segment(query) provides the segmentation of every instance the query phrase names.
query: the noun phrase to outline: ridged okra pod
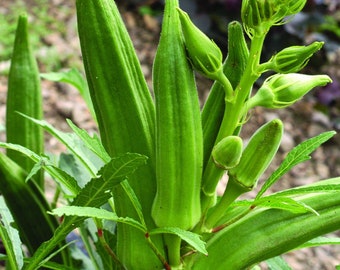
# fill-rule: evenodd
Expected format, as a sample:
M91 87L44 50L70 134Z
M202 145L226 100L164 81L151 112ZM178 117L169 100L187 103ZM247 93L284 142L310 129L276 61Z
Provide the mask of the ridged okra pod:
M16 32L14 47L8 79L8 88L6 110L6 126L7 142L12 143L20 144L39 154L43 153L43 133L42 128L25 118L16 112L19 112L37 119L41 119L43 115L42 102L42 98L39 75L38 67L29 43L27 16L22 14L18 20L18 24ZM24 169L29 172L32 168L34 164L30 159L15 151L11 150L7 150L7 155ZM36 183L42 188L44 183L43 172L33 176Z
M166 3L161 36L153 68L153 78L156 107L156 161L157 191L152 210L152 215L157 225L161 227L179 227L183 229L190 229L196 224L200 217L200 181L202 170L202 133L200 116L199 103L193 72L187 59L177 10L178 1L168 0Z
M153 154L154 150L154 131L155 111L152 98L142 73L141 68L131 42L116 5L113 0L76 0L78 23L78 28L85 69L91 97L94 107L98 122L101 140L108 153L113 157L128 152L134 152L149 156L148 164L140 168L137 173L128 179L142 206L145 220L149 229L155 226L150 214L153 201L156 191L156 184ZM148 246L144 234L128 225L119 223L118 231L117 255L127 269L161 269L162 265L156 256ZM138 220L138 216L128 197L122 187L118 186L113 191L116 211L119 216L128 216ZM159 246L163 245L157 236L152 239Z
M283 122L279 119L275 119L260 127L252 136L242 154L242 156L238 165L228 171L230 181L234 181L247 190L253 189L256 185L259 178L267 168L274 157L280 145L283 133Z

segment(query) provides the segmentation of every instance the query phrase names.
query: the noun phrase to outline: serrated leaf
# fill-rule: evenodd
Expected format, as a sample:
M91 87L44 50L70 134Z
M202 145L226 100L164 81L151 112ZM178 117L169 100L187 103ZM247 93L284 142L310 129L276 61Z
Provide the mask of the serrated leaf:
M88 132L84 130L77 127L71 120L67 119L67 122L71 128L89 149L91 150L99 157L105 162L109 162L110 158L111 159L109 155L106 151L100 140L100 139L95 133L92 138L88 133Z
M132 153L126 153L126 154L116 158L114 158L99 170L98 175L101 175L104 179L106 181L113 181L114 184L115 180L116 180L120 182L123 180L120 179L127 177L135 171L139 166L147 164L146 163L147 157L143 155Z
M292 212L293 213L302 213L311 212L317 215L319 215L315 210L302 202L293 199L288 197L281 196L275 195L276 196L272 195L270 196L266 196L254 201L252 205L263 207L271 208L280 209Z
M206 249L206 244L205 242L201 240L201 236L195 233L188 231L175 227L163 227L161 228L156 228L150 231L149 233L150 235L161 234L174 234L178 236L183 240L186 242L199 252L208 255L208 253Z
M303 244L296 248L297 249L308 248L312 247L316 247L324 245L340 245L340 237L317 237Z
M14 221L6 205L3 197L0 197L0 237L6 249L7 258L12 269L21 269L23 265L23 253L21 247L22 244L19 235L18 231L11 226Z
M301 187L293 188L285 190L275 193L276 194L283 196L300 195L304 194L317 193L333 193L340 192L340 184L336 185L337 184L327 185L322 185L322 182L324 181L320 181L321 185L310 186L304 187L305 186Z
M44 73L40 74L40 77L51 81L68 83L69 84L75 87L80 93L87 105L94 120L96 120L96 114L95 116L93 105L90 96L88 87L87 82L84 77L77 69L74 68L67 71L59 72Z
M80 187L84 187L87 182L91 179L91 176L87 170L83 169L82 165L78 162L77 161L73 154L69 154L61 153L59 158L59 162L58 166L61 170L62 171L66 172L67 174L75 179Z
M32 118L22 114L25 117L38 125L48 132L66 146L71 153L72 153L77 157L84 167L88 170L92 177L96 176L97 169L93 162L89 159L87 154L84 150L84 145L83 143L75 134L62 132L58 130L51 125L47 122L43 120L40 120Z
M54 209L51 213L55 215L62 216L64 215L69 216L74 216L90 218L94 218L106 220L111 220L117 222L124 223L134 227L140 230L145 234L147 230L145 226L144 226L139 222L131 218L127 217L123 218L124 217L119 217L114 213L110 211L104 209L91 207L69 206L65 206L58 208Z
M8 143L0 142L0 147L17 151L25 155L30 158L35 162L38 163L43 159L44 159L44 164L43 168L61 185L65 187L67 190L66 194L70 194L70 196L76 196L80 190L80 188L77 183L76 180L65 173L58 168L52 163L47 159L45 159L32 151L20 145Z
M292 269L287 263L281 256L279 256L266 260L266 262L270 270L292 270Z
M41 156L41 160L37 163L35 163L33 167L27 176L25 180L25 182L27 182L42 169L45 163L46 158L42 157Z
M114 158L100 170L104 173L100 177L91 179L81 190L77 196L72 202L72 206L78 206L98 208L105 204L112 196L111 191L113 186L118 184L129 176L134 173L137 168L146 163L146 157L138 154L128 153L127 154ZM51 239L40 246L33 256L30 264L24 269L31 270L36 269L37 265L53 250L58 243L62 240L85 219L85 217L71 216L66 216L61 224L57 229Z
M126 193L135 209L140 220L142 224L146 227L146 225L144 217L142 211L142 207L134 191L130 185L128 181L124 180L126 181L121 182L121 184Z
M256 198L260 198L268 189L270 187L280 178L293 167L300 163L310 159L312 157L308 156L317 148L336 134L337 133L333 131L329 131L321 134L317 136L307 140L303 142L291 150L281 164L265 182L261 189L257 194Z

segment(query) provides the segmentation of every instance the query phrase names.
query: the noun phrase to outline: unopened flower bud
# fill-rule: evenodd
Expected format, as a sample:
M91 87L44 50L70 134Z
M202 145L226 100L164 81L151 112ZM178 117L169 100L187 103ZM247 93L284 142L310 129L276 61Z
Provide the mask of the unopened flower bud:
M236 136L228 136L215 145L212 152L213 161L218 167L222 169L227 170L236 166L239 162L242 154L243 144L242 140L240 137Z
M268 31L271 26L284 23L285 17L293 15L301 11L305 4L307 0L292 0L288 1L280 0L243 0L242 3L241 14L242 20L245 26L247 34L251 37L257 34L263 35Z
M325 75L308 75L293 73L287 74L277 74L270 77L264 82L262 86L258 91L252 98L248 100L247 105L249 109L256 106L260 106L268 108L283 108L288 106L294 103L301 98L311 90L315 87L323 86L332 81L329 76Z
M286 48L279 52L274 56L272 58L269 63L270 67L276 72L281 73L290 73L299 71L305 66L316 51L320 50L323 45L323 42L315 42L307 46L293 46Z
M179 16L182 28L182 32L184 37L184 41L190 61L192 65L195 70L201 73L208 78L219 81L223 86L226 92L227 100L231 100L233 95L232 91L232 87L229 81L224 74L222 66L223 55L219 47L215 43L215 42L205 35L201 30L196 27L190 19L187 13L178 8Z
M229 170L228 174L230 181L233 181L245 190L251 190L256 186L257 182L260 177L270 164L278 149L283 135L283 125L282 121L278 119L274 119L259 128L250 139L242 154L239 164L235 167Z
M194 68L208 77L212 76L222 68L222 53L219 47L200 30L193 23L190 19L187 13L178 8L179 17L181 22L182 30L188 54L191 62Z

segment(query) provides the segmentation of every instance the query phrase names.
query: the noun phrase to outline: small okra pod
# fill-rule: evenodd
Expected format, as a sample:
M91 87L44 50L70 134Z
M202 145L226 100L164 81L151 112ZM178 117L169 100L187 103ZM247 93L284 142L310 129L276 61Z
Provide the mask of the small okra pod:
M14 47L8 79L7 107L6 108L6 128L7 142L12 143L19 144L26 147L39 154L43 153L44 145L43 132L41 127L17 113L19 112L36 119L43 119L42 97L38 66L33 54L32 48L29 43L28 23L28 19L26 15L21 15L18 20L18 24L16 32ZM23 169L29 172L35 164L30 159L14 150L7 150L7 154L12 160L21 165ZM34 176L34 181L43 189L44 183L43 171Z
M259 178L268 167L275 155L279 147L282 138L283 130L283 123L278 119L274 119L259 128L250 139L242 154L239 164L235 167L229 170L228 174L230 181L233 181L246 190L244 191L249 191L255 187Z

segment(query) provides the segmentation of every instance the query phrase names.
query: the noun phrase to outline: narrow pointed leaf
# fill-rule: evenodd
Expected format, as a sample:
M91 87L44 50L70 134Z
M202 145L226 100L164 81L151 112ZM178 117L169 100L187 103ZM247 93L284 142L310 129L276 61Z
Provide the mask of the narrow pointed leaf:
M279 256L266 260L266 262L270 270L292 270L292 269L287 263L281 256Z
M112 196L111 192L114 187L134 173L136 169L145 164L146 158L147 157L137 154L128 153L120 157L114 158L100 170L101 177L93 178L90 182L89 181L72 202L71 206L93 207L96 208L100 207L108 201ZM36 269L37 265L49 254L58 243L64 239L70 232L81 224L81 222L85 220L85 217L71 216L66 216L62 224L57 229L53 237L42 245L32 257L32 261L25 269L29 270Z
M101 142L99 137L95 134L94 134L92 138L88 133L88 132L84 130L77 127L71 120L67 119L67 122L72 129L88 148L91 150L99 157L105 162L107 162L111 159Z
M270 187L281 177L293 167L300 163L310 159L310 154L323 143L325 142L335 135L335 131L328 131L330 132L325 132L317 136L307 140L303 142L297 146L291 151L288 154L284 160L281 164L266 181L257 195L256 198L260 198L268 189Z
M173 227L160 227L162 228L157 228L150 231L149 233L150 235L161 234L173 234L179 236L179 237L190 245L199 252L205 255L209 255L205 247L206 243L202 240L201 241L201 236L192 232L180 229L181 228Z
M40 120L29 117L25 115L22 115L27 118L36 124L40 126L65 145L71 153L73 153L81 162L86 169L90 172L93 177L96 175L97 169L93 164L87 157L86 153L84 153L83 148L82 150L83 145L82 141L77 138L74 134L70 133L65 133L58 130L44 120Z
M77 183L75 179L68 175L64 172L58 168L52 163L45 160L44 168L52 177L56 179L59 184L63 185L67 188L68 192L66 193L72 196L76 196L80 190L80 188ZM13 144L0 142L0 147L1 147L14 150L19 152L27 156L35 162L38 163L41 161L42 157L30 150L20 145Z
M340 245L340 238L338 237L318 237L316 238L311 240L303 244L296 248L297 249L308 248L312 247L316 247L324 245Z
M0 197L0 237L5 247L8 258L9 264L11 267L11 269L21 269L23 265L23 252L21 248L22 243L21 242L18 231L11 226L14 221L4 201L3 197Z
M69 216L74 216L90 218L94 218L106 220L111 220L117 222L124 223L134 227L140 230L145 233L147 229L140 223L132 218L126 217L125 218L117 216L117 214L107 210L98 208L91 207L69 206L65 206L63 207L57 208L51 211L52 214L60 216L64 215Z
M40 74L40 77L51 81L68 83L69 84L75 87L79 92L86 103L91 115L96 122L96 117L91 99L90 97L89 90L87 83L84 76L77 70L77 69L73 68L67 71L58 72L44 73Z

